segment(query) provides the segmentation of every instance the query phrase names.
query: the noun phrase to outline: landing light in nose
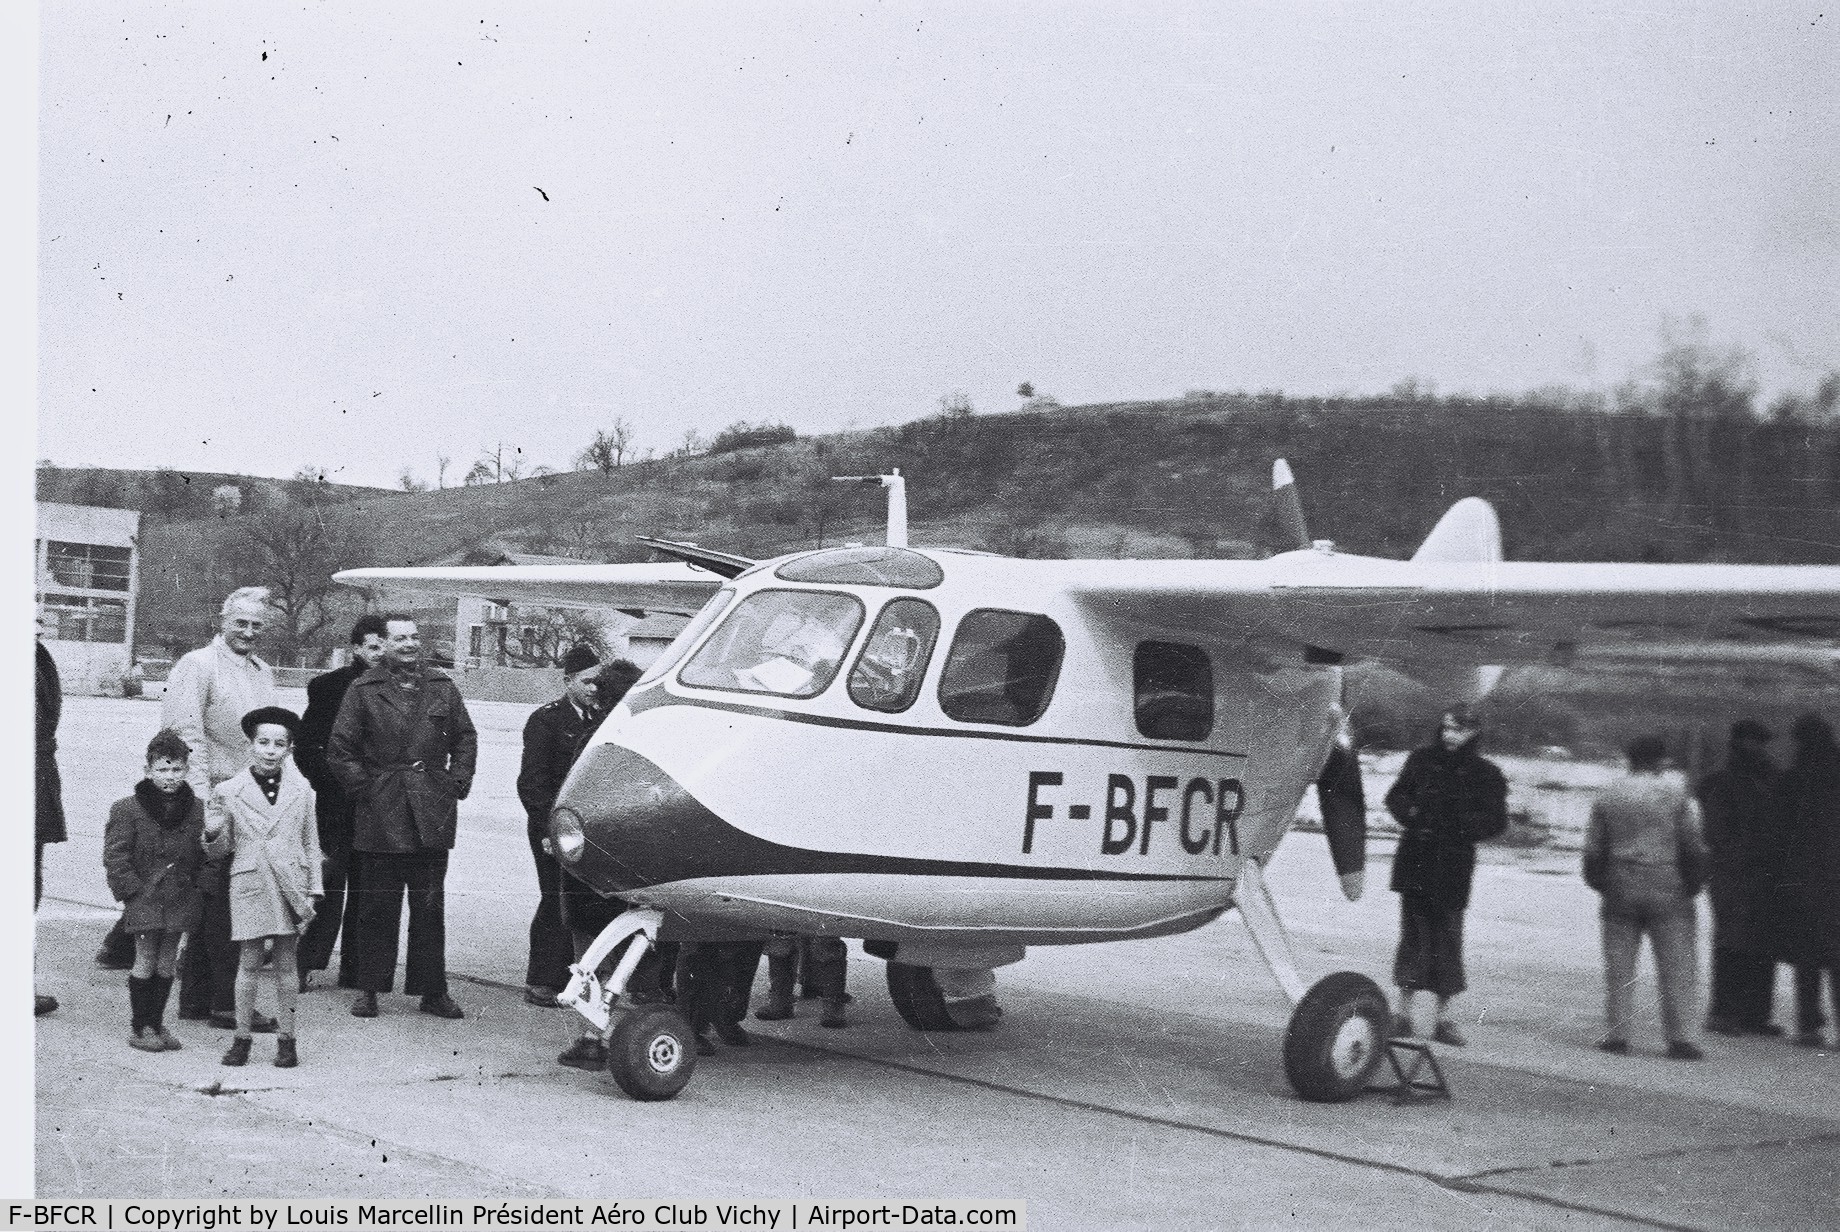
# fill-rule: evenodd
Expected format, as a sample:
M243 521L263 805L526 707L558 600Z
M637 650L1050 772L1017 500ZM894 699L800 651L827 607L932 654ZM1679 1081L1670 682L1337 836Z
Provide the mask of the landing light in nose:
M552 811L550 819L553 846L556 855L564 864L575 864L580 860L586 845L581 816L574 810L567 807L559 807Z

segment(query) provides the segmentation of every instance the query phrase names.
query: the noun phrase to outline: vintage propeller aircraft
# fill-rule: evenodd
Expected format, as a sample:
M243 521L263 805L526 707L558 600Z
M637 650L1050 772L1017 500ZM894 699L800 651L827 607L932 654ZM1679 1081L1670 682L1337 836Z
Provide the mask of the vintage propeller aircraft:
M1333 751L1344 662L1371 655L1474 696L1500 664L1570 660L1594 648L1819 643L1840 634L1840 567L1503 562L1494 510L1474 497L1453 505L1409 562L1350 555L1308 539L1288 467L1274 466L1275 508L1289 548L1263 560L1039 560L907 547L900 477L880 477L901 515L886 546L819 549L759 562L691 545L649 540L676 564L348 570L337 581L390 591L694 614L688 625L607 718L566 782L550 822L558 854L592 888L631 903L583 957L563 998L609 1037L612 1076L634 1098L669 1099L687 1084L696 1062L685 1022L667 1006L613 1007L667 912L726 928L855 938L887 964L889 989L901 1017L920 1031L986 1026L996 1018L991 969L1022 959L1028 947L1156 937L1198 928L1236 907L1293 1009L1282 1047L1287 1078L1306 1100L1340 1101L1361 1092L1384 1055L1389 1010L1379 986L1361 973L1337 972L1306 985L1261 873ZM1365 822L1358 809L1328 807L1330 845L1346 894L1359 895ZM595 973L624 944L604 984Z

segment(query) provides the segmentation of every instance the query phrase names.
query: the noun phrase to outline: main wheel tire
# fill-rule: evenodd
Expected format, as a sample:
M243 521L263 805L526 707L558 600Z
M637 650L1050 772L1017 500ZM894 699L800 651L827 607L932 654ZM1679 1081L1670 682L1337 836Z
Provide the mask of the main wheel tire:
M645 1006L626 1013L616 1027L608 1046L607 1068L614 1081L627 1096L640 1101L658 1101L673 1098L688 1084L696 1065L695 1041L688 1024L676 1010L665 1006Z
M1370 978L1355 972L1337 972L1323 978L1310 988L1291 1016L1283 1042L1286 1078L1303 1099L1316 1102L1344 1102L1362 1093L1384 1056L1389 1024L1389 1009L1382 990Z
M948 1012L945 999L931 968L888 960L886 974L889 993L898 1013L911 1028L921 1031L955 1031L961 1029Z

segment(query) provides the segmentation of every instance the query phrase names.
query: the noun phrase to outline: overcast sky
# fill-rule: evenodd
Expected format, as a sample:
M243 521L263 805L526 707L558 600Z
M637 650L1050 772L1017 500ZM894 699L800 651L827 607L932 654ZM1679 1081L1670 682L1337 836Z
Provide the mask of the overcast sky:
M443 452L459 472L494 441L562 467L598 426L621 414L660 452L737 419L786 421L804 432L909 420L963 389L981 411L1014 409L1021 380L1068 403L1175 396L1195 388L1374 393L1410 375L1453 393L1617 383L1655 354L1663 317L1703 312L1716 339L1750 348L1766 391L1807 387L1840 360L1840 16L1822 2L1508 11L1478 5L826 4L157 4L81 0L40 10L39 455L60 463L282 473L318 463L350 481L392 485L404 464L429 480Z

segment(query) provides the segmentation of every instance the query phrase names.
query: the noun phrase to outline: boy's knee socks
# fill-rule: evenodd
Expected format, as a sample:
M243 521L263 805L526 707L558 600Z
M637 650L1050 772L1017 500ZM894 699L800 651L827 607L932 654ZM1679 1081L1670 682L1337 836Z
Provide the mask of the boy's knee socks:
M127 982L131 1011L131 1032L137 1035L147 1023L148 996L150 980L129 974Z
M165 1014L174 980L172 976L156 974L147 981L150 986L147 991L146 1010L146 1024L158 1029L163 1026Z

